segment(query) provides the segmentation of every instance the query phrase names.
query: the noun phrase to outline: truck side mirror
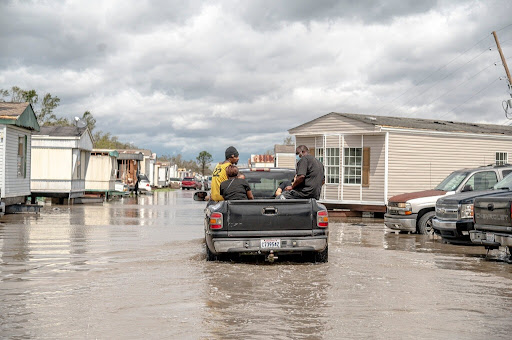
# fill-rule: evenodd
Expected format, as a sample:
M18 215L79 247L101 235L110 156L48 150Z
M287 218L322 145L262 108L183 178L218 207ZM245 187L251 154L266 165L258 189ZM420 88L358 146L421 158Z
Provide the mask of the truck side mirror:
M198 191L194 193L193 199L196 201L206 201L206 197L208 196L208 193L204 191Z
M473 190L472 186L468 184L467 186L466 184L462 190L462 192L473 191Z

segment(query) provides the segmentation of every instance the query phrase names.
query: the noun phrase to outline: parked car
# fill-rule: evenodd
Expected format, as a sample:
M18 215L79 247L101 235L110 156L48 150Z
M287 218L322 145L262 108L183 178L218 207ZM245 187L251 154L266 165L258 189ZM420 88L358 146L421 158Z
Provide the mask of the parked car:
M169 183L169 187L175 189L179 189L181 186L181 179L179 178L170 178Z
M201 184L196 178L192 177L187 177L182 180L181 185L182 190L188 189L186 190L195 189L193 190L199 189L203 186Z
M387 205L387 211L384 217L384 222L387 227L394 230L416 232L423 234L433 234L432 220L435 214L435 204L438 199L444 196L451 195L462 192L480 190L487 190L491 188L500 180L512 171L512 166L508 165L490 166L486 166L475 168L458 170L453 172L447 177L435 188L431 190L401 194L390 198Z
M119 192L128 192L129 190L129 189L128 185L124 183L120 180L116 180L115 183L115 190Z
M211 261L221 259L229 255L243 256L247 255L264 256L267 261L272 262L280 255L291 254L301 255L314 262L328 262L328 214L325 206L312 199L277 200L272 196L281 182L286 181L292 181L296 171L292 169L266 168L268 169L240 169L240 173L244 174L254 196L255 200L242 200L222 201L216 204L210 204L206 207L205 226L206 260ZM207 193L199 191L193 197L197 200L203 200Z
M512 201L512 193L508 192L509 193L499 196L479 197L474 200L474 230L470 230L470 238L473 243L484 246L488 249L494 249L502 247L506 249L508 256L507 262L512 263L512 257L511 253L512 247L512 221L511 217Z
M471 241L469 232L474 229L474 200L481 197L502 196L510 193L512 189L512 174L510 174L494 185L493 189L483 191L465 192L439 198L436 203L436 214L432 221L435 233L441 236L444 241L457 244L471 244Z
M139 183L138 188L139 186L139 191L150 192L151 192L151 187L150 182L147 176L143 174L139 175Z

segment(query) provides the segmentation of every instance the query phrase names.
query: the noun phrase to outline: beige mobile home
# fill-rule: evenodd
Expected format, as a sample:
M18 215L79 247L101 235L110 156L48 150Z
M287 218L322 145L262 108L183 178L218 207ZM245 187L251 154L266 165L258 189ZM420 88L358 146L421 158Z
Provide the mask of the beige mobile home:
M85 195L85 179L87 174L90 155L93 144L91 134L87 128L80 128L72 126L47 126L41 128L40 132L33 135L32 150L32 158L31 185L32 195L40 197L52 197L57 198L62 202L64 198L73 199Z
M322 191L322 202L358 211L384 211L387 199L400 193L430 189L434 187L451 172L458 169L493 164L508 163L508 157L512 150L512 127L500 125L478 124L447 121L337 113L330 113L289 130L296 139L296 145L304 144L310 148L313 155L323 162L325 168L326 182Z
M117 160L119 153L115 150L111 150L93 149L90 156L88 168L85 178L85 191L92 193L99 193L108 197L111 192L115 191L115 184L117 168Z
M32 132L40 129L34 112L30 103L22 103L0 102L0 197L1 205L11 205L25 202L27 197L31 194L30 186L31 156L31 150Z

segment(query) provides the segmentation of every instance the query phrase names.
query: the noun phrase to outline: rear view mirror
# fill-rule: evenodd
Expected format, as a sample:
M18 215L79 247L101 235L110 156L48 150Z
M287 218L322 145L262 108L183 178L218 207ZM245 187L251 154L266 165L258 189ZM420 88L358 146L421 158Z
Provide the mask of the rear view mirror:
M208 196L208 193L204 191L196 191L193 198L196 201L205 201L207 196Z

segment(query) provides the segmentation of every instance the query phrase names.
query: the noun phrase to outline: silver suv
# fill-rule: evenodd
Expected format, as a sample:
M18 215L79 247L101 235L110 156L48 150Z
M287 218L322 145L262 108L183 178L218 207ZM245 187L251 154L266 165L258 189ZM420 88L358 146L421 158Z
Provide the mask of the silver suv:
M388 200L387 211L384 218L384 222L387 227L394 230L413 232L417 232L423 234L433 234L432 220L435 215L435 207L437 199L446 196L462 192L487 190L491 188L508 174L512 172L512 165L508 165L490 166L486 166L475 168L458 170L453 172L440 183L437 187L432 190L402 194L392 197Z

